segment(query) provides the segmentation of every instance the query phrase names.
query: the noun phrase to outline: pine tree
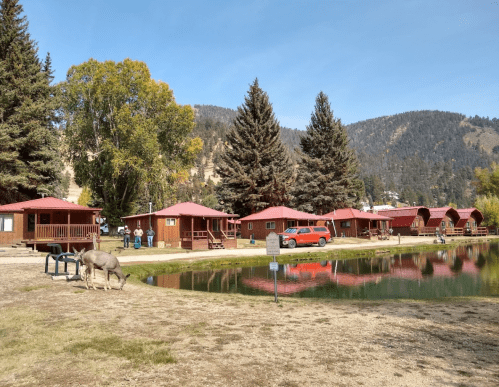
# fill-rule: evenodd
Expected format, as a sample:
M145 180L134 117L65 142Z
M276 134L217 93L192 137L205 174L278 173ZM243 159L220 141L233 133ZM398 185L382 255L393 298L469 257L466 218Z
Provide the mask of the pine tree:
M293 170L288 153L280 138L280 126L274 115L267 93L260 89L257 78L251 86L242 106L238 107L238 113L233 123L233 128L227 135L227 140L217 168L217 174L222 178L221 182L217 187L217 195L220 202L227 211L243 216L260 211L271 206L286 205L290 199L289 191L292 187L293 179Z
M320 92L316 99L315 110L312 114L310 123L307 127L306 134L300 139L301 152L299 152L301 159L298 170L298 175L293 192L295 209L318 214L325 214L335 209L358 206L364 190L363 183L357 176L358 162L353 150L349 148L349 141L347 137L346 130L342 125L340 119L335 119L327 97L324 93Z
M38 58L36 43L29 37L27 17L21 16L23 9L17 0L0 0L0 193L4 201L11 202L39 197L41 193L54 194L61 178L62 165L59 157L57 133L54 125L58 99L55 93L55 87L49 85L53 78L49 54L43 64Z

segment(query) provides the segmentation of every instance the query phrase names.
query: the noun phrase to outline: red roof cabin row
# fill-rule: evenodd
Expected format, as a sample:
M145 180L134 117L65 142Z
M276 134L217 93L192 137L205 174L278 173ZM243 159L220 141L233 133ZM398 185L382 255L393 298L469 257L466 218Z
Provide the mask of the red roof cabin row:
M101 208L90 208L51 197L47 197L21 202L8 204L0 206L0 245L6 246L23 243L29 246L33 246L35 250L50 250L46 244L53 243L60 244L65 251L69 252L71 248L92 248L94 240L100 246L100 228L96 221L100 216Z
M151 225L155 233L153 240L154 246L163 246L179 247L192 250L220 248L237 248L236 231L233 227L229 227L229 220L239 215L228 214L190 202L183 202L156 212L129 216L122 218L126 225L133 231L139 224L144 232L142 243L146 242L146 237L145 232Z
M403 236L420 235L433 235L437 232L444 235L451 236L468 235L472 236L481 235L487 235L488 231L485 227L479 227L484 218L480 211L474 208L457 210L451 207L429 208L421 206L417 207L405 207L378 211L379 215L389 216L394 219L392 225L394 234L399 234Z

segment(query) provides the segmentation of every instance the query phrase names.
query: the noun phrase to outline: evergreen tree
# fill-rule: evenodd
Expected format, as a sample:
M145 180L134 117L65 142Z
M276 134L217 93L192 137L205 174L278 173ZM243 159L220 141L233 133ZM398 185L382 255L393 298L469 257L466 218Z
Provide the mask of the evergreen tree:
M42 193L54 195L59 184L62 167L58 150L58 136L54 125L58 99L55 93L55 88L49 84L53 80L49 54L43 64L38 58L36 43L29 37L27 16L21 16L23 9L17 0L0 0L0 195L5 203L36 198Z
M217 186L217 194L219 201L227 211L244 216L273 206L286 205L290 199L289 192L293 182L293 170L288 153L280 138L280 126L274 115L267 93L260 89L257 78L250 87L244 104L238 108L238 113L233 123L233 128L227 135L227 140L220 158L217 173L221 178L221 184Z
M301 160L298 170L298 175L293 193L295 208L302 211L324 214L339 208L358 207L364 192L363 182L357 177L358 162L353 150L349 148L349 142L345 129L342 125L340 119L335 119L327 97L324 93L320 92L316 99L315 110L312 114L310 123L307 127L306 134L300 141L301 149Z

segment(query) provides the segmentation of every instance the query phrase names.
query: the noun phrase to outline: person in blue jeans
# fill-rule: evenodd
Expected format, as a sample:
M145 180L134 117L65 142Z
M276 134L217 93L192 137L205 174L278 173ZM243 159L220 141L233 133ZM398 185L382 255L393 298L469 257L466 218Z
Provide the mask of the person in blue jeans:
M131 231L128 227L129 226L125 226L124 231L124 248L129 248L130 239Z
M150 227L146 232L148 243L148 247L153 247L153 237L155 236L155 232L153 230L151 225Z

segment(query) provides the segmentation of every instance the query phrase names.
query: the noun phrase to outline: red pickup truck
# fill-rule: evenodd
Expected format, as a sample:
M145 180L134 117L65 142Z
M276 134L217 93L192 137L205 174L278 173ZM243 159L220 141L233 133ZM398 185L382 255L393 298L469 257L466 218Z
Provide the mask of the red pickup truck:
M325 246L327 242L331 240L331 236L330 232L326 226L302 226L298 227L292 227L287 229L282 233L278 233L281 247L286 246L290 248L294 248L298 245L306 245L317 244L321 247Z

